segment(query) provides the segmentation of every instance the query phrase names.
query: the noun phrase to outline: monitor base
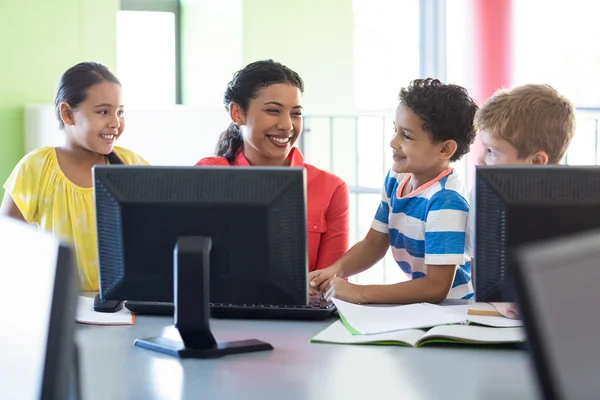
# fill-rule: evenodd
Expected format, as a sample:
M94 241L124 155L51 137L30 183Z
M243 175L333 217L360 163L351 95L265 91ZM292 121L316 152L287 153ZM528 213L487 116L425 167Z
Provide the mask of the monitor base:
M166 338L162 336L157 336L141 339L136 339L134 343L135 346L155 351L175 357L180 358L197 358L201 359L208 358L216 358L228 355L273 350L273 346L269 344L255 339L227 342L217 342L215 347L203 349L186 348L185 344L181 341Z

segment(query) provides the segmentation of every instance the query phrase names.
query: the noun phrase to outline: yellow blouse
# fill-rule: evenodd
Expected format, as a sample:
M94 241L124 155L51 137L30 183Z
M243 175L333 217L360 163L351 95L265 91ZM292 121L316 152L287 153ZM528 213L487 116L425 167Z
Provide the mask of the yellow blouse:
M9 193L27 222L38 225L42 229L50 232L60 239L71 245L75 252L82 291L98 291L98 261L93 188L83 188L68 180L59 166L55 147L43 147L29 153L19 162L4 185L4 189ZM136 154L123 148L115 147L114 151L125 164L134 165L148 165L148 162Z

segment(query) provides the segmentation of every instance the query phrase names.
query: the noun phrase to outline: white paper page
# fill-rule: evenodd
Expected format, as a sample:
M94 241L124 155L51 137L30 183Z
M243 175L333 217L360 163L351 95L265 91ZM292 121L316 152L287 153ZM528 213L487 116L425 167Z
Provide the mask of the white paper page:
M311 341L316 342L351 344L362 344L382 342L399 342L408 344L414 346L425 333L425 331L414 329L370 335L352 335L346 328L340 320L338 320L314 337Z
M462 305L442 305L440 306L455 312L466 315L468 314L468 310L473 309L473 310L492 311L496 311L495 307L489 303L483 302L475 302L471 303Z
M470 325L446 325L444 326L438 326L429 330L423 337L421 341L428 339L441 338L457 339L465 342L478 343L506 343L523 342L526 338L526 334L524 329L519 327L507 328L499 328Z
M83 324L102 325L134 325L134 316L130 311L124 308L117 312L113 313L103 313L94 311L93 306L94 299L83 296L78 296L78 304L76 316L76 321Z
M376 306L358 305L350 303L337 299L332 299L339 312L352 327L361 334L373 334L389 332L407 329L411 329L426 328L446 324L466 323L467 321L465 317L455 313L447 312L440 308L429 304L417 304L394 306Z
M497 316L480 316L470 315L467 317L469 321L471 323L493 327L503 328L514 327L523 327L523 321L521 320Z

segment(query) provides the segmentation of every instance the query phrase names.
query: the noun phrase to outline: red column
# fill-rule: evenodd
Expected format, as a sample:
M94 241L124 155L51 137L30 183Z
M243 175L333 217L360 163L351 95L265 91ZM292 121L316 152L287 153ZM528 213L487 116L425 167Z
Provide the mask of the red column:
M473 49L472 53L473 73L473 81L470 86L473 96L481 106L498 88L511 86L512 77L512 49L511 0L471 0L472 20L471 33ZM469 171L477 162L477 158L481 151L481 146L477 138L467 159Z

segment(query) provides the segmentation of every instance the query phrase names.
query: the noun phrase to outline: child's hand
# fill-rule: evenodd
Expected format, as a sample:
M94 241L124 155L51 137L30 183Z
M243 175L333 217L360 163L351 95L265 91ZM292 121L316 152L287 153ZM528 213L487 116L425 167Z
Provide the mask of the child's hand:
M319 289L314 288L309 285L309 295L312 296L317 296L321 294L322 293L317 290Z
M330 281L329 287L325 293L324 298L329 301L334 298L354 303L361 303L365 302L363 293L364 289L364 286L350 283L343 279L335 277Z
M310 272L308 276L309 286L309 291L311 295L316 295L320 293L324 293L327 289L329 285L329 281L335 276L337 272L337 268L330 266L330 267L323 269Z
M521 318L519 309L515 303L489 303L494 306L499 313L508 318L515 319L519 319Z

